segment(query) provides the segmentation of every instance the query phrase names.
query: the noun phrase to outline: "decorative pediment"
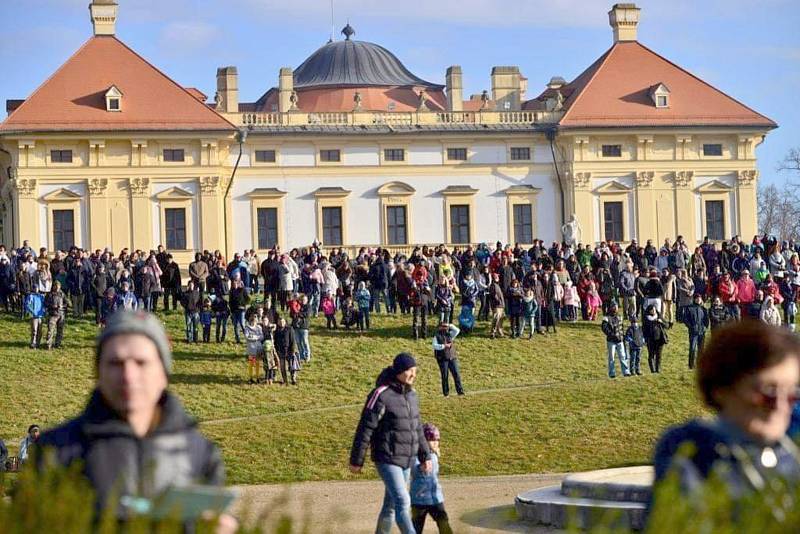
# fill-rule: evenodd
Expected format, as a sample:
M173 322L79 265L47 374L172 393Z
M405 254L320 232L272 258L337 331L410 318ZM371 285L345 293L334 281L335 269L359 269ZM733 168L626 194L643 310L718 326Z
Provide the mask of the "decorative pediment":
M523 195L538 194L542 189L528 184L523 185L517 185L511 186L502 191L508 196L517 195Z
M246 195L252 199L272 199L281 198L285 197L287 193L276 188L257 188Z
M124 95L123 94L119 88L114 85L112 85L105 94L106 97L121 97Z
M629 192L633 189L622 182L616 180L612 180L596 188L593 193L597 194L625 193Z
M479 190L468 185L451 185L440 191L443 196L470 196L475 195Z
M378 188L377 193L380 196L409 196L415 193L416 191L413 187L403 182L398 181L394 181L385 184Z
M733 187L726 183L717 179L715 179L696 188L695 191L699 193L722 192L729 192L733 190Z
M348 196L352 192L350 191L338 186L336 187L320 187L313 193L316 198L343 198Z
M65 188L61 188L51 192L41 197L41 200L47 202L58 202L73 201L81 199L81 195L70 190Z
M194 198L194 194L183 189L175 186L173 186L155 195L155 198L159 200L186 200Z

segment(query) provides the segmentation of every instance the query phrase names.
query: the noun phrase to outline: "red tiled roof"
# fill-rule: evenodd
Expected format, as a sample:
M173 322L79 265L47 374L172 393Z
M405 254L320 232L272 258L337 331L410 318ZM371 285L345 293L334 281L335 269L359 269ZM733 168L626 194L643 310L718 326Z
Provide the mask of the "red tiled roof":
M153 130L232 130L236 127L200 101L197 95L180 86L113 36L96 36L91 38L0 125L0 132L68 131ZM122 112L106 112L105 93L113 84L123 93Z
M616 42L609 50L562 90L566 112L559 125L563 127L668 126L755 126L769 128L777 127L776 123L741 103L637 42ZM650 87L662 82L670 89L669 108L656 108L649 95Z
M193 87L187 87L184 89L201 102L205 103L209 97L198 89Z

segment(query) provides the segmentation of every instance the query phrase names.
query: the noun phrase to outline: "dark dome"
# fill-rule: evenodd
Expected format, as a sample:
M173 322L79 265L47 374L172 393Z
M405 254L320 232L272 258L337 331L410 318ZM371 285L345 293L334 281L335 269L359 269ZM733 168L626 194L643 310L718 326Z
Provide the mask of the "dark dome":
M423 80L412 74L391 52L376 44L348 39L341 41L332 41L321 47L304 61L293 73L295 88L303 88L329 86L419 86L440 90L443 86Z

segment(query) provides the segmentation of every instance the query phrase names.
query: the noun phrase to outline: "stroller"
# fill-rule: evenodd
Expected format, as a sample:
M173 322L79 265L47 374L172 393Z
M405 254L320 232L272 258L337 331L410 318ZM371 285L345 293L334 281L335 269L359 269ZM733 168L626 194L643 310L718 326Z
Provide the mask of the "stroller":
M469 333L473 330L475 323L474 310L474 306L470 304L463 304L459 316L459 326L462 333Z

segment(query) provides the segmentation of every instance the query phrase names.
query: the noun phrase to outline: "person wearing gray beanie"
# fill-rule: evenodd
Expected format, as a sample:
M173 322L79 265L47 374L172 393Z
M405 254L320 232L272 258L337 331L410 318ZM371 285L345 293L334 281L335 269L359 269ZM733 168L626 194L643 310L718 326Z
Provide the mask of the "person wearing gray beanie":
M105 328L97 336L96 362L98 366L104 343L109 339L119 335L128 334L137 334L145 336L154 343L165 371L169 375L172 370L172 356L171 345L163 325L153 314L142 311L121 310L109 317Z

